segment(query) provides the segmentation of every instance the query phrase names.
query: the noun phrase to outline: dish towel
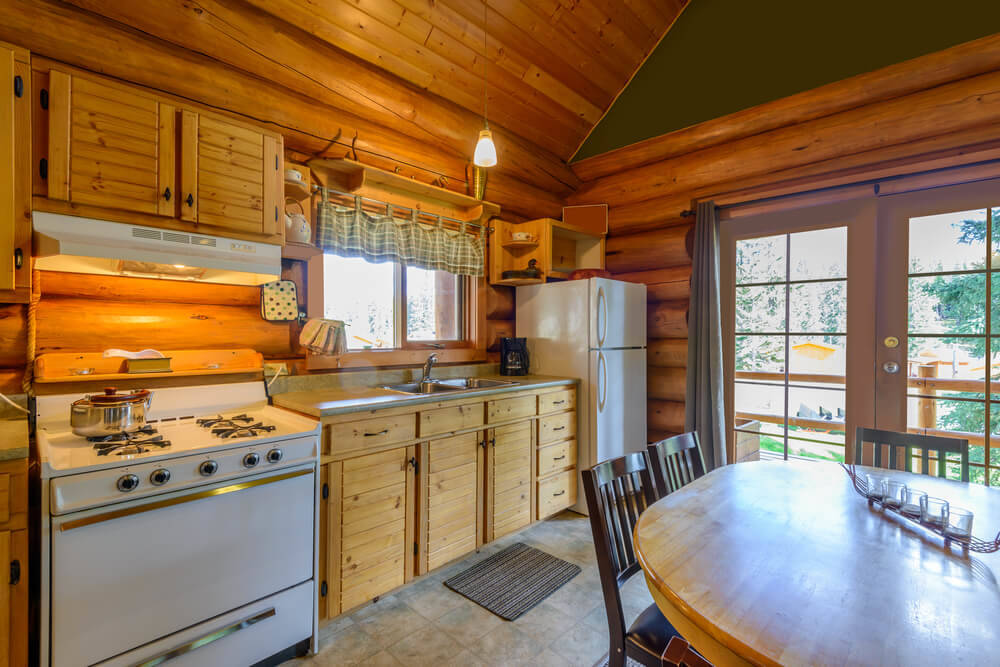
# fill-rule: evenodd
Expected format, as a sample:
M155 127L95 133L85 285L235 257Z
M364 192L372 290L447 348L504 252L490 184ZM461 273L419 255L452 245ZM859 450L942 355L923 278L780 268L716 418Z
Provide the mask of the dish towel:
M315 318L307 321L300 334L299 341L309 352L316 355L331 356L346 353L347 349L345 325L343 321Z

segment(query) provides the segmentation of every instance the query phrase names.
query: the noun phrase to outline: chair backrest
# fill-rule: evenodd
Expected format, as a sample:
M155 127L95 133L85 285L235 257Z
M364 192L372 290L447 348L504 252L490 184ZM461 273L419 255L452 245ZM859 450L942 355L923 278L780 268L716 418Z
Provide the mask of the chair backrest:
M620 586L640 569L632 541L633 530L641 513L656 500L645 452L637 452L600 463L582 473L583 482L609 624L612 634L612 643L616 638L624 640L625 622L619 590Z
M856 431L855 453L854 462L859 465L863 463L864 442L872 442L872 466L882 468L904 470L913 473L913 450L920 450L921 470L922 474L930 474L930 452L936 452L937 477L946 477L946 454L959 454L961 482L969 482L969 447L967 439L907 433L868 428L858 427ZM883 448L887 448L887 455L883 455Z
M689 432L664 439L648 446L648 450L653 477L659 498L675 491L705 474L705 465L697 433Z

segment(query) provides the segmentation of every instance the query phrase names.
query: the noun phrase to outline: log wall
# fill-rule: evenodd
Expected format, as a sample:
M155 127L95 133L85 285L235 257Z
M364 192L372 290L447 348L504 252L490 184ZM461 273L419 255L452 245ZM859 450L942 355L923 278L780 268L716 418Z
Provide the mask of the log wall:
M1000 34L687 128L574 164L573 168L585 183L566 200L572 204L608 203L610 236L607 243L607 267L616 278L648 284L648 424L650 439L683 430L684 388L692 219L681 214L703 199L729 204L900 175L962 166L1000 159Z

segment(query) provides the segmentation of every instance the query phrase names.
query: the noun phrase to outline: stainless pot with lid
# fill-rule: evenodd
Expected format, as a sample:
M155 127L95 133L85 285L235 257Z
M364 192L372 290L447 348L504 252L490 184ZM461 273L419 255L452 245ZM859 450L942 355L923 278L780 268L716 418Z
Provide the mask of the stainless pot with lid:
M86 437L99 437L137 431L145 425L153 393L144 389L119 394L115 387L107 387L102 394L93 394L77 400L71 406L71 427L74 434Z

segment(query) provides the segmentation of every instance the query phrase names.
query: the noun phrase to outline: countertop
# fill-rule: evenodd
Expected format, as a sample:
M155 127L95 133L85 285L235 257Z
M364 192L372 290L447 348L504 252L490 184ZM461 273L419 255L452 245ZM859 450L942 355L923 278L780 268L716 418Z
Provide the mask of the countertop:
M410 395L375 387L359 387L292 392L275 395L273 399L274 405L316 417L325 417L356 412L362 412L382 408L399 407L452 400L459 400L471 397L483 397L526 390L565 385L575 385L579 380L569 378L533 375L512 377L500 376L481 376L485 379L516 381L516 385L422 395Z
M29 457L29 437L27 416L25 415L20 417L12 416L0 417L0 461L16 460Z

